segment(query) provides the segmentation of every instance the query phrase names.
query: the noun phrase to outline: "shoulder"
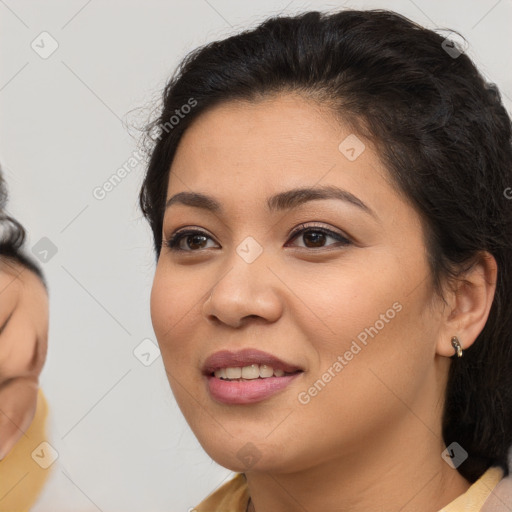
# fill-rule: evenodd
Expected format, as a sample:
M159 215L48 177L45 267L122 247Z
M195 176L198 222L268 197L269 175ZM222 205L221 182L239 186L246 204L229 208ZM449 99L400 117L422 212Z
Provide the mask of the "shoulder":
M237 473L233 478L220 487L193 509L193 512L245 512L249 498L249 494L246 479L244 473Z
M489 496L482 507L481 512L509 512L512 508L512 474L509 473L509 475L501 479L491 492Z
M50 453L42 443L47 440L46 423L48 412L48 405L43 391L39 387L36 413L30 425L20 439L13 448L0 462L0 511L28 511L32 509L53 469L53 465L58 455Z

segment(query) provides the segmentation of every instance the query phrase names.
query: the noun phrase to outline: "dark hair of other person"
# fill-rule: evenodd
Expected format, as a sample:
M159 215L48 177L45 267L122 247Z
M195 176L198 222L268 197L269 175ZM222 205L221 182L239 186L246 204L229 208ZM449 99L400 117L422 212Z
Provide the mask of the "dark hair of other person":
M41 280L46 288L46 283L42 272L40 268L23 250L26 234L25 230L20 223L6 212L6 206L8 199L7 187L0 167L0 257L4 258L4 261L10 261L15 262L21 265L25 268L35 273Z

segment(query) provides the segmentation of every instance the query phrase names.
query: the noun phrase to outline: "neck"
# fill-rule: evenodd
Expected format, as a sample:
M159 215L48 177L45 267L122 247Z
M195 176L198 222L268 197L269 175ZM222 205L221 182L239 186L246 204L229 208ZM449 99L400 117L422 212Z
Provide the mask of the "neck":
M251 501L248 510L254 512L269 510L277 512L290 512L300 510L332 510L356 512L366 512L370 510L399 510L403 512L436 512L469 489L470 483L443 460L441 454L445 447L440 436L412 414L408 414L401 427L389 427L387 431L379 433L378 441L366 440L358 447L342 457L332 458L314 466L291 472L255 471L246 472Z

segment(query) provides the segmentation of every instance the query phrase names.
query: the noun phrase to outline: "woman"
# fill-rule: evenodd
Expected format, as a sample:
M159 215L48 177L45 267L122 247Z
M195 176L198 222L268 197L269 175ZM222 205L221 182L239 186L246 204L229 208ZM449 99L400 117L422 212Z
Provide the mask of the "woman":
M46 359L48 330L48 298L46 285L41 270L22 250L25 234L24 228L6 213L7 191L0 171L0 406L0 512L27 512L35 502L50 472L51 461L56 455L46 443L46 429L47 404L43 393L39 388L39 377Z
M512 494L506 454L512 442L512 206L505 192L512 183L511 124L496 88L484 81L469 58L448 40L389 11L344 11L328 15L316 12L270 19L255 29L202 47L188 56L164 90L162 114L147 127L154 143L140 197L141 207L152 228L157 261L151 298L151 316L171 387L184 416L206 452L220 465L240 473L196 507L197 511L379 510L408 511L511 510Z

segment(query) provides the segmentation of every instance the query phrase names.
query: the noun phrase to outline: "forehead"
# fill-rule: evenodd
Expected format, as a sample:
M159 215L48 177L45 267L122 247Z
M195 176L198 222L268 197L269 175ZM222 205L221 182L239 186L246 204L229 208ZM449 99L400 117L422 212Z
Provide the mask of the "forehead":
M388 173L372 146L354 133L348 125L341 124L327 107L296 94L282 94L256 101L230 101L219 104L202 113L185 132L177 149L169 174L167 199L179 192L198 192L218 197L223 202L248 204L255 200L268 210L266 199L276 193L297 188L332 185L346 190L363 199L366 204L383 202L383 197L394 193L389 183ZM360 154L350 160L342 151L348 140Z
M336 122L330 110L296 94L281 94L253 102L245 101L228 101L209 109L198 117L185 132L176 152L174 163L179 163L186 157L188 161L193 160L195 165L213 160L222 159L225 166L238 167L241 172L245 169L266 168L284 160L296 167L302 163L310 168L333 162L332 144L342 135L343 128Z

